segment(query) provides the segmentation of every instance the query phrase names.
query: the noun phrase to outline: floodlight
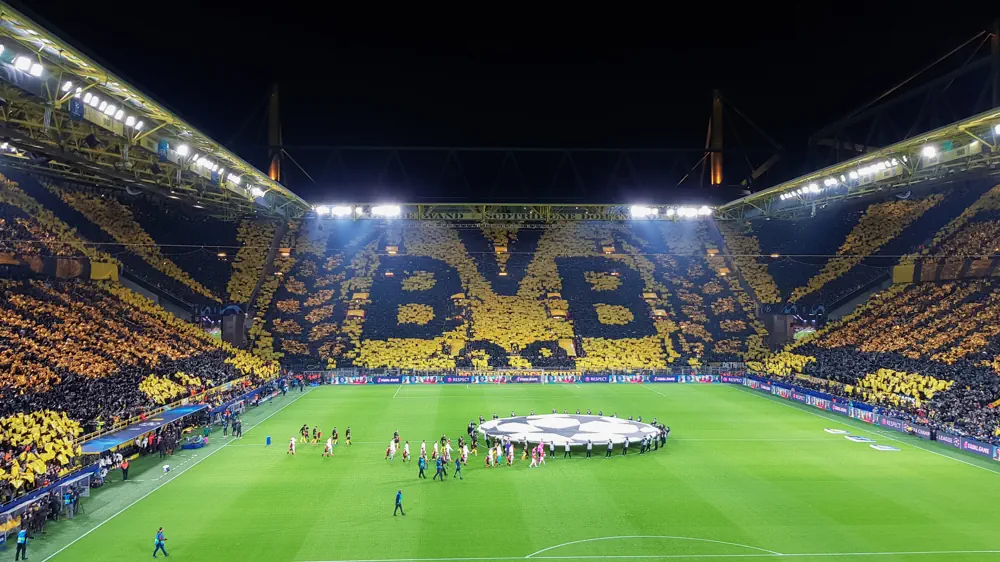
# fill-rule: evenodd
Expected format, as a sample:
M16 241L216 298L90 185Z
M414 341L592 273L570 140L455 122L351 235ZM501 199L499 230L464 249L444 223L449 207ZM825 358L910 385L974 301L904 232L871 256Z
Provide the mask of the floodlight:
M922 155L926 158L933 158L937 153L935 146L925 146L922 150Z
M333 216L342 217L349 216L352 212L352 206L338 205L332 208L331 212Z
M315 211L318 216L323 216L329 214L330 210L328 206L322 205L315 207Z
M265 191L260 188L256 186L250 188L251 195L255 198L259 198L264 196L265 195Z
M17 57L14 61L14 65L16 69L22 71L26 71L30 70L32 63L31 59L23 56Z
M642 205L633 205L630 210L632 218L644 218L649 216L658 214L658 209Z
M389 218L399 216L401 213L401 208L397 205L379 205L373 207L371 212L375 216L381 216Z

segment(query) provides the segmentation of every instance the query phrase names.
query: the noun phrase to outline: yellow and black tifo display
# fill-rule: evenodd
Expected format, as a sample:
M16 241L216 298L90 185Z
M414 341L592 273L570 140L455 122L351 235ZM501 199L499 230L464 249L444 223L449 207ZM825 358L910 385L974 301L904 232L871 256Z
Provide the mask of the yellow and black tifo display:
M482 226L406 221L380 223L309 220L293 224L286 242L291 251L277 262L276 276L262 288L257 309L267 310L265 322L257 322L251 332L256 352L264 358L281 358L284 364L311 363L329 367L396 368L423 371L463 368L569 368L586 371L664 368L759 357L764 353L765 329L754 317L754 304L717 251L721 238L710 221L632 223L588 222L552 225Z

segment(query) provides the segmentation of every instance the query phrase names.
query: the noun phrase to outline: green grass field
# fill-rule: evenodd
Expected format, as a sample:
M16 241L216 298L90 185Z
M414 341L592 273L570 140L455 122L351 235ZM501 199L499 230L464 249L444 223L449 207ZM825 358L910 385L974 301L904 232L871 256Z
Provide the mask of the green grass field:
M596 385L502 385L321 387L281 399L247 414L245 438L172 458L176 470L163 479L156 460L145 462L149 469L88 499L87 514L53 527L48 536L31 544L32 561L133 561L150 557L156 528L164 525L172 561L396 561L614 558L682 560L768 558L835 561L999 561L1000 475L991 463L903 435L894 443L865 426L736 387L700 385ZM593 458L553 459L537 470L520 461L511 468L484 469L481 456L471 458L463 481L418 480L416 465L385 461L383 451L396 428L417 452L420 440L460 435L471 418L484 415L551 411L552 407L658 417L673 428L666 450L605 459L600 448ZM337 446L335 458L321 458L321 446L300 446L297 457L286 456L286 440L304 423L324 429L353 427L354 446ZM823 428L850 428L902 449L884 453L826 432ZM407 516L392 517L394 493L401 487Z

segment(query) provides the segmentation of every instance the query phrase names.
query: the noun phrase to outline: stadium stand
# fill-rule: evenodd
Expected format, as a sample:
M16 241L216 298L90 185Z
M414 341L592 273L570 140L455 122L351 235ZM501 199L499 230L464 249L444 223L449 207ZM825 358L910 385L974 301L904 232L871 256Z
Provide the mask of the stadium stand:
M761 302L793 302L801 304L822 304L829 310L877 282L886 280L892 267L899 262L899 256L918 252L930 246L932 234L958 216L984 194L987 188L985 182L963 182L957 185L921 194L911 192L886 200L845 203L811 217L792 220L757 220L741 224L721 223L720 230L741 274Z
M278 286L274 306L266 315L268 328L257 335L259 340L278 338L286 362L428 371L461 368L572 368L585 370L644 369L737 360L749 354L762 354L763 326L753 319L753 303L722 258L709 256L708 248L717 249L721 241L710 222L644 225L631 229L617 223L584 223L535 228L529 226L483 228L400 221L384 226L305 220L290 259L296 262Z
M248 386L272 379L279 374L278 366L217 340L193 324L181 320L144 297L116 283L53 277L34 267L28 274L0 279L0 498L8 499L49 482L72 468L80 450L76 440L86 433L98 431L183 398L207 399L200 393L232 380ZM77 235L79 223L68 224L19 185L5 178L0 193L0 254L17 259L52 256L111 262L119 261L102 245L100 251ZM75 219L94 227L85 215L106 226L113 223L119 244L149 244L154 251L159 243L146 233L146 225L166 237L174 222L213 237L216 244L236 228L233 224L180 216L147 201L129 201L129 208L117 199L83 191L65 192L58 199L84 209ZM213 255L177 261L199 271L215 292L225 290L229 265ZM51 204L60 190L35 184L33 193L48 193L41 198ZM196 231L171 237L171 243L191 243ZM117 220L108 214L109 209L121 215Z
M904 412L910 416L985 441L998 442L1000 413L996 408L1000 394L1000 294L995 259L978 260L978 272L969 259L996 254L996 212L1000 205L1000 186L976 191L976 199L932 236L932 242L902 261L929 261L927 281L896 284L870 298L854 312L754 366L774 376L799 375L814 378L840 394ZM952 277L942 281L940 275L952 263Z
M98 249L105 258L113 257L126 274L150 289L168 296L178 302L190 305L246 304L261 274L275 228L269 221L247 219L239 223L202 215L164 200L78 186L56 185L47 180L16 171L9 171L10 180L14 180L22 199L33 209L41 207L53 218L66 224L85 242Z

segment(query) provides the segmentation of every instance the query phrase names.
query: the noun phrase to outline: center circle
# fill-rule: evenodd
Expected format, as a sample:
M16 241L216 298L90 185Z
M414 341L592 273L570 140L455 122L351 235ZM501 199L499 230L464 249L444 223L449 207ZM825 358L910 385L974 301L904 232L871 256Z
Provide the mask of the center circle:
M568 442L571 446L583 446L589 441L595 445L606 444L610 439L613 444L622 444L627 437L631 443L638 443L645 436L656 436L659 430L655 427L646 423L607 416L563 414L546 414L542 415L518 416L485 421L479 428L480 433L493 438L507 437L516 442L526 441L535 445L540 442L551 443L561 446Z

